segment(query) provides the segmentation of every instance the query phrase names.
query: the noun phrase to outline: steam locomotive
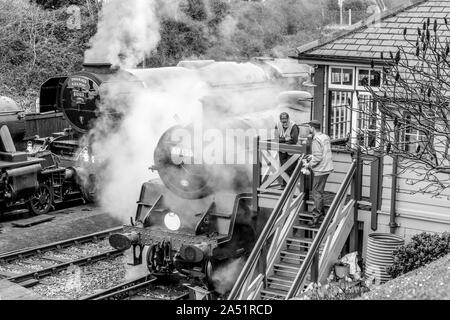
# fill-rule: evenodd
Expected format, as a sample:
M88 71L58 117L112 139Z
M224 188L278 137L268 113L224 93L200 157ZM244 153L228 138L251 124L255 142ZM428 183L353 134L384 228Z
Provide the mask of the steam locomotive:
M244 138L238 133L233 137L235 141L242 141L230 150L223 150L223 161L208 163L197 150L192 138L196 125L176 126L169 129L162 135L154 152L155 164L152 168L158 171L160 181L149 181L142 185L135 218L131 220L131 225L124 226L124 233L112 235L109 239L111 246L120 250L126 250L132 247L135 264L143 263L143 254L150 274L167 274L176 270L182 274L203 280L210 288L214 289L214 273L235 259L249 255L257 237L259 226L263 226L267 217L253 212L251 206L252 194L251 165L252 151L249 147L255 135L264 130L272 130L281 112L287 112L299 123L309 122L311 115L311 95L306 92L293 91L280 94L278 107L261 112L251 113L242 116L222 118L220 122L211 125L205 124L203 130L215 129L225 134L226 130L233 129L244 134ZM234 163L237 154L245 154L246 161L238 164ZM227 151L231 153L231 161L227 161ZM215 147L206 144L205 148Z
M32 213L37 215L47 213L55 203L61 202L73 195L79 193L72 169L59 167L51 153L47 151L32 152L24 152L26 144L26 116L12 99L0 96L0 215L20 205L27 205Z
M47 144L46 149L57 155L61 166L74 168L76 177L82 177L78 180L85 199L93 202L96 191L96 173L101 167L92 152L89 139L83 139L100 117L108 119L113 127L129 109L127 104L141 87L151 92L156 92L180 83L192 83L194 79L203 83L212 94L203 101L204 113L215 112L224 114L229 111L228 105L233 105L242 111L254 107L254 96L265 103L256 107L260 110L272 108L276 103L277 95L287 87L297 89L303 81L309 78L308 70L295 62L287 62L280 58L280 63L273 59L261 59L251 63L217 62L212 60L190 61L182 61L175 67L144 69L124 69L113 67L107 63L84 63L82 71L68 76L53 77L43 83L40 90L39 107L41 113L61 111L71 127L61 133L55 133L53 137L36 138L35 143L40 146ZM227 101L227 104L219 103L216 101ZM121 107L119 112L117 107L119 103ZM113 101L108 97L113 96Z

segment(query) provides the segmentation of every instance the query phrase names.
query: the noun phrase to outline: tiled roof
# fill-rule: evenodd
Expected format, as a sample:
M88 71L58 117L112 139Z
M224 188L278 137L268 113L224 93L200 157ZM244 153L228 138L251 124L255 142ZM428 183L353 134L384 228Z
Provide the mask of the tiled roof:
M450 37L450 30L445 25L444 18L448 16L450 25L450 0L422 0L413 5L405 6L394 11L386 13L378 19L372 18L355 26L354 29L338 36L335 35L330 38L312 43L306 45L297 49L299 54L298 58L304 60L311 60L316 59L323 60L340 58L344 60L358 60L367 61L380 59L381 52L388 53L389 51L396 52L398 47L413 47L407 40L414 42L417 40L417 28L422 28L424 22L430 17L432 24L436 18L439 25L438 33L446 37ZM405 38L403 34L405 27L409 29Z

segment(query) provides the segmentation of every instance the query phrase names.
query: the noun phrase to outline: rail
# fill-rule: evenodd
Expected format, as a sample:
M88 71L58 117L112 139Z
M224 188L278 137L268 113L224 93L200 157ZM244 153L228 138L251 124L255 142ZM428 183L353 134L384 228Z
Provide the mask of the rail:
M247 287L248 290L257 286L258 281L260 282L265 279L265 270L263 275L259 274L256 279L252 279L256 265L262 255L266 245L274 234L274 232L278 226L283 227L280 223L282 219L283 208L287 205L289 201L292 201L297 184L300 180L301 175L302 161L305 155L302 155L299 160L290 179L276 204L264 228L242 270L235 284L228 297L229 300L234 300L239 298L242 294L243 288ZM300 202L303 198L303 193L297 197L297 202L291 206L291 209L299 206L298 202Z
M357 161L353 160L349 170L346 175L342 184L333 200L328 212L320 228L309 249L304 261L301 266L289 291L285 299L290 299L295 296L305 281L308 271L311 266L313 261L319 253L320 246L325 237L330 234L330 227L332 224L333 220L337 220L335 216L341 213L340 209L346 197L346 194L351 184L357 170Z
M121 284L96 293L91 295L80 298L79 300L105 300L112 299L116 298L120 296L128 296L128 297L132 296L134 292L144 288L157 281L156 277L152 275L146 275L146 276L126 282Z
M66 269L72 266L80 266L99 261L116 257L120 255L123 255L123 251L113 249L108 251L97 254L84 257L56 265L52 266L39 270L32 271L14 276L6 278L8 280L19 284L28 280L33 279L39 279L50 275Z
M9 262L17 259L21 259L38 254L39 254L56 249L59 249L88 242L95 241L106 238L112 234L123 230L123 226L120 227L112 228L78 237L73 238L35 247L23 249L16 250L0 254L0 262L3 263Z

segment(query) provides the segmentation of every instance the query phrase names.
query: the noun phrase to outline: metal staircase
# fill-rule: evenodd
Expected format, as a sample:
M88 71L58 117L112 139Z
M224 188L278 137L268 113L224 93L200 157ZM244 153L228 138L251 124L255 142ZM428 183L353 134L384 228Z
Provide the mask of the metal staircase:
M256 145L257 154L255 169L259 187L254 192L254 207L259 211L265 208L273 208L269 218L235 285L229 294L228 299L235 300L267 299L272 300L289 299L295 296L311 282L324 282L333 263L337 258L354 224L354 209L356 202L352 197L347 197L356 171L356 161L353 162L322 223L317 227L309 227L308 222L312 220L312 215L309 211L311 203L306 200L308 193L307 181L301 173L302 162L305 152L305 148L298 146L277 145L272 142L261 142L257 140ZM278 162L273 152L278 149L282 151L287 148L292 153L296 153L291 157L292 162L297 161L297 165L290 179L284 173L291 163L279 168L269 168ZM281 177L288 180L287 184L284 190L275 189L276 181ZM268 155L272 152L272 158ZM265 174L261 173L265 168Z

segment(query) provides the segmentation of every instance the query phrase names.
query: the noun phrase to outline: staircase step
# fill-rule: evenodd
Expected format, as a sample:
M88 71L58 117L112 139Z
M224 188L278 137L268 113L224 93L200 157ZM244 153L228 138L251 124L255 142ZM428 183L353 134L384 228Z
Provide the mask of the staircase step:
M287 285L291 285L295 277L291 277L276 275L274 275L267 278L267 280L271 282L275 282L280 283Z
M294 264L287 262L282 261L274 265L274 267L273 271L275 275L284 277L289 278L289 277L294 278L298 272L299 268L300 268L301 264L297 263L298 264Z
M302 258L306 257L307 253L308 252L305 252L301 253L295 250L289 249L285 249L287 250L282 250L280 253L283 255L289 255L298 257L302 257Z
M299 267L304 260L306 255L300 254L281 252L280 257L280 261L283 262L290 263L294 265L296 264Z
M281 276L292 279L293 281L297 274L298 270L297 271L286 269L281 269L277 268L273 270L274 277L275 276Z
M314 205L314 201L312 200L306 200L306 204L309 205ZM324 208L328 208L326 209L330 208L331 204L324 204Z
M286 244L286 248L290 250L294 251L298 253L306 253L309 249L311 246L311 244L305 243L299 243L287 241Z
M299 211L299 215L298 213L299 217L301 217L312 218L313 216L314 215L310 212L306 211L301 211L300 213Z
M297 237L293 236L295 237L290 237L286 239L289 242L301 244L300 243L308 244L312 244L313 240L313 238L299 237Z
M269 288L261 290L261 297L262 299L277 300L283 300L286 298L287 294L287 292L275 289L272 289Z
M289 291L290 287L292 286L287 284L275 282L268 282L266 288L270 289L274 289L288 293L287 292Z
M296 230L306 230L316 232L319 230L319 226L313 227L309 226L306 224L301 223L292 227Z
M280 263L273 264L275 265L273 266L281 269L291 270L289 271L297 272L300 267L300 265L299 264L295 264L286 262L282 262Z

